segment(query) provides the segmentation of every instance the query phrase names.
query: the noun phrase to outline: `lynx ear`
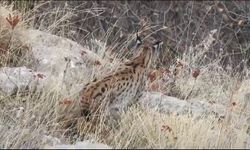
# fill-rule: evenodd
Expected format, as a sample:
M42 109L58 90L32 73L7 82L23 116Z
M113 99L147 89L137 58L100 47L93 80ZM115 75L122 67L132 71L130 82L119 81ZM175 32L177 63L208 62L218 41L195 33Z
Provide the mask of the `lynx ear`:
M163 42L161 41L157 41L153 44L153 48L155 51L159 51L161 46L162 46Z
M139 38L138 32L137 30L136 39L136 45L137 49L142 43L142 40L140 36Z

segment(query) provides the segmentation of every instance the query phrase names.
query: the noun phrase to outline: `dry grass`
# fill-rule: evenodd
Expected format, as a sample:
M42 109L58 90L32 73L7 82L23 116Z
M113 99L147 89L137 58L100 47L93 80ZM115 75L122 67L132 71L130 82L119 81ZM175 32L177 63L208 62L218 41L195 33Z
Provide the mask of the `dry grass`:
M225 120L220 121L212 116L204 117L198 120L188 116L180 116L160 114L151 110L145 110L138 107L133 107L128 112L123 114L119 129L111 129L108 135L101 135L97 132L89 134L83 138L105 143L115 148L250 148L249 136L246 132L250 129L248 125L244 125L240 128L235 128L237 122ZM58 128L58 124L57 120L60 114L57 110L58 102L63 99L65 95L60 91L60 87L55 80L50 86L42 92L30 93L24 96L19 94L9 97L0 94L0 148L42 148L46 145L51 145L59 140L65 143L69 143L74 142L79 139L70 135L68 131ZM229 70L223 70L219 63L221 58L205 63L200 63L208 50L199 48L198 51L194 49L190 45L190 51L184 53L181 59L187 66L182 69L175 80L175 86L179 91L176 97L185 98L189 95L187 100L196 99L203 100L207 100L211 102L220 103L230 108L235 101L236 107L227 111L242 113L249 116L250 111L245 102L250 100L246 98L250 87L249 80L245 77L241 78L231 75ZM60 35L65 35L67 30L67 25L72 24L66 20L75 15L66 5L56 11L43 13L38 15L32 15L36 10L47 2L36 5L33 10L27 11L22 16L23 20L16 26L24 29L27 27L32 28L34 21L38 18L41 23L38 29ZM8 39L6 36L16 39L20 38L7 24L7 32L4 33L6 26L0 25L0 39ZM96 42L89 48L96 49L98 54L103 55L106 48L106 43L102 43L98 46ZM16 50L23 43L14 40L10 43L6 43L12 47L8 51ZM196 67L200 67L201 73L196 79L192 77L191 72ZM124 43L120 43L125 48L131 42L133 35L130 35L128 40ZM103 39L109 38L114 27L108 30ZM169 90L168 81L162 83L166 90ZM90 9L83 10L98 15L97 12ZM0 64L12 66L2 59ZM96 127L100 129L105 126L101 123ZM138 31L142 32L148 29L148 26ZM172 63L170 70L175 67ZM244 72L249 72L246 67ZM77 98L72 93L72 98ZM53 15L54 21L50 19ZM18 62L12 65L17 66ZM205 40L205 44L210 43ZM239 83L237 88L236 83ZM229 112L227 117L231 114ZM6 55L0 55L1 57Z
M0 65L1 67L6 66L19 66L25 64L25 61L27 61L27 58L25 58L25 54L29 51L29 47L23 43L22 38L21 31L23 30L21 29L25 27L24 21L23 23L21 14L16 11L9 11L5 9L2 7L0 11L2 15L1 15L0 19L1 23L0 24L0 42Z
M124 115L121 125L121 129L113 134L112 134L110 140L112 145L117 148L240 148L248 148L245 145L249 139L248 138L244 130L235 130L224 124L223 122L221 123L213 117L208 118L204 118L200 120L195 120L194 118L186 116L177 116L171 115L169 116L148 110L147 111L143 110L133 109L131 111Z

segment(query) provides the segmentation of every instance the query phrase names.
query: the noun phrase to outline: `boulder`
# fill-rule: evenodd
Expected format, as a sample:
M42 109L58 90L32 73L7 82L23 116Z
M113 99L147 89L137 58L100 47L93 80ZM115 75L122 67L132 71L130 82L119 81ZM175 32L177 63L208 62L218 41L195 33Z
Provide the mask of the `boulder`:
M37 83L31 86L37 86L38 89L44 88L48 89L56 86L60 88L61 93L66 94L66 95L71 92L78 93L82 88L84 83L88 82L92 77L93 73L95 74L103 68L108 68L110 65L110 63L93 52L72 41L71 40L54 35L37 30L26 30L22 31L18 31L19 35L23 35L22 42L29 46L29 51L26 55L30 62L26 63L26 67L1 68L0 73L0 91L8 95L14 94L16 91L22 92L30 86L30 83ZM33 77L37 74L39 74L37 78Z
M222 119L226 117L227 116L231 122L235 122L232 124L234 124L236 128L241 128L245 126L243 125L247 125L247 116L242 115L229 110L226 106L219 104L211 104L205 101L199 100L193 100L187 101L181 100L177 98L169 96L167 96L159 92L145 92L143 96L139 101L139 105L140 105L144 108L148 109L152 109L158 112L166 114L179 115L187 115L195 117L195 119L200 119L209 115L213 115L217 118Z
M46 73L50 76L55 76L62 81L66 81L70 84L76 83L79 78L89 78L95 68L103 65L109 63L96 54L95 53L68 39L37 30L26 30L25 33L25 38L24 42L30 47L31 51L34 56L34 64L37 71Z
M203 101L198 101L198 100L190 102L178 99L178 98L167 96L159 92L145 92L143 97L141 98L139 102L142 106L155 109L157 111L165 113L173 113L177 115L182 115L190 113L193 114L200 115L205 113L209 111L213 111L218 113L221 114L225 114L225 107L221 105L218 105L214 104L213 107L210 103Z

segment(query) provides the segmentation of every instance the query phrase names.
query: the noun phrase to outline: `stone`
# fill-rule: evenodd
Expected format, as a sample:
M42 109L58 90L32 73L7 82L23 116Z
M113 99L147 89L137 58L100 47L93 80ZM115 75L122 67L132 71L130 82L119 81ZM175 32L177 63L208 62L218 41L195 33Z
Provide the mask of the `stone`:
M11 95L16 93L17 92L23 92L27 91L31 88L35 86L35 82L32 81L35 81L36 72L35 72L32 70L25 67L18 67L14 68L4 67L2 68L0 68L0 91L8 95Z
M140 104L143 108L150 109L151 109L158 112L166 114L183 115L188 115L193 117L196 119L201 119L201 118L209 115L213 115L217 118L226 118L224 117L230 115L230 121L234 122L234 126L237 128L241 128L245 125L247 121L246 117L236 113L232 112L228 113L228 111L227 107L221 104L211 104L208 102L200 100L195 100L185 101L174 97L163 95L162 93L158 92L144 92L144 93L143 97L139 100L139 106Z

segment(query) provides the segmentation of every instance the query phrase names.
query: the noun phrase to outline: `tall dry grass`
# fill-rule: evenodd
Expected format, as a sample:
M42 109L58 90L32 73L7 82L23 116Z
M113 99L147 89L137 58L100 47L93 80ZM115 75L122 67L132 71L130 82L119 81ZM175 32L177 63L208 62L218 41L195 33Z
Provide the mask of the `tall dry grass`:
M128 112L123 114L119 129L112 128L107 135L100 135L99 131L86 135L84 139L80 139L69 131L58 128L57 118L61 115L58 112L58 102L64 98L60 91L60 87L55 80L51 86L41 92L29 93L25 95L18 94L11 96L0 95L0 105L1 109L0 122L0 148L42 148L46 145L51 145L59 142L66 143L73 143L79 140L88 139L105 143L115 148L250 148L249 127L247 124L240 128L235 128L237 122L226 119L220 121L216 118L212 116L203 117L198 120L188 115L184 116L161 114L152 110L146 110L139 107L132 107ZM241 113L245 116L249 116L249 99L247 96L249 89L248 81L245 76L239 77L230 75L230 67L227 71L221 67L219 62L221 57L212 61L205 57L206 52L210 50L203 47L194 47L190 46L188 52L182 55L181 59L186 65L175 78L174 85L179 91L176 96L188 100L198 99L199 100L207 100L213 103L220 103L228 107L228 112L232 112ZM67 7L66 3L58 9L52 11L35 14L36 9L40 8L48 2L36 4L33 9L26 11L21 15L23 24L19 22L20 28L33 28L35 24L36 28L46 32L55 33L63 36L67 33L67 25L72 24L67 20L76 15ZM106 58L111 56L104 51L107 49L107 44L94 39L89 32L89 37L93 38L90 48ZM193 69L198 67L201 71L197 79L193 78L191 73ZM132 42L133 34L124 43L120 43L124 48ZM112 28L109 28L104 37L106 43L111 35ZM98 11L91 9L86 9L85 12L98 15ZM161 82L166 91L170 89L167 82ZM147 26L139 30L140 33L153 27ZM171 64L169 68L172 72L176 64ZM14 41L10 43L12 47L19 43ZM203 45L209 43L204 35L204 40ZM104 128L104 124L100 123L97 128ZM13 12L9 6L1 5ZM119 53L114 53L114 57L120 57ZM6 36L1 32L0 39ZM4 26L0 26L0 31L4 30ZM37 18L41 24L36 25ZM249 73L246 66L244 72ZM230 118L230 113L225 118ZM13 38L19 38L12 34ZM73 94L71 98L77 98ZM206 63L201 62L206 59ZM54 19L50 21L51 16ZM105 8L99 7L100 10ZM13 31L8 28L9 32ZM212 39L217 41L217 38ZM202 43L202 40L197 43ZM209 40L209 33L207 34ZM4 63L8 64L6 60Z

